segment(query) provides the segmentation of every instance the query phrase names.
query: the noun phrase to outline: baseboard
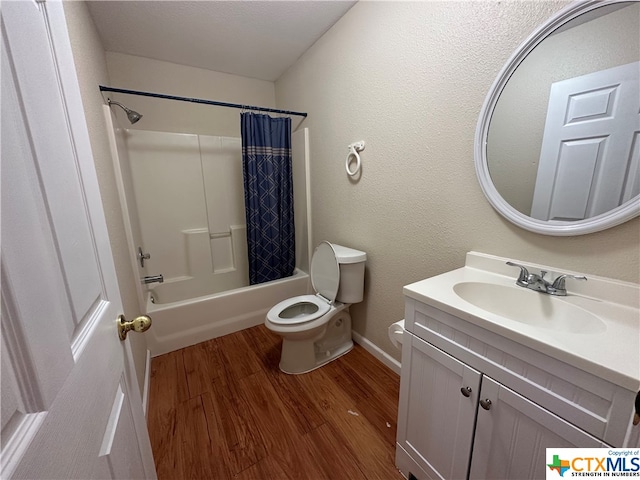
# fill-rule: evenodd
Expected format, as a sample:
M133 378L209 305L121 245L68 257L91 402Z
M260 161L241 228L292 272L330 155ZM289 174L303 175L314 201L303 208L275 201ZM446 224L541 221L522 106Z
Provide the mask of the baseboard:
M367 351L397 374L400 375L401 369L401 363L392 357L370 341L361 335L354 331L352 333L353 340L360 345Z
M151 352L147 348L146 357L144 377L143 393L142 402L143 412L146 419L147 415L147 409L149 397L150 378L151 360Z

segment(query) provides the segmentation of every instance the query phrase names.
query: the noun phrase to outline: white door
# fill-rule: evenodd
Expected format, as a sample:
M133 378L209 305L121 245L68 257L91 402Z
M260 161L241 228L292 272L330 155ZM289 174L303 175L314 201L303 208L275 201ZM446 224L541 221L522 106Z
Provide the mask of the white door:
M607 212L640 194L640 62L629 64L554 83L551 88L546 121L532 207L531 216L538 219L572 221L591 217Z
M128 341L119 342L115 319L122 310L90 146L62 8L59 2L38 3L28 0L2 3L1 194L2 225L1 238L1 318L2 334L1 363L1 478L152 478L156 476L139 394L134 384Z

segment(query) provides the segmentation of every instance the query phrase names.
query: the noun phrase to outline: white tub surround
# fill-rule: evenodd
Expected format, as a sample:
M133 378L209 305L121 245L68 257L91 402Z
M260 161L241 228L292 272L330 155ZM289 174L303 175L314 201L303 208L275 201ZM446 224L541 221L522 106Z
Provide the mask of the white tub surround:
M259 324L272 306L283 299L308 293L309 245L310 214L309 193L309 132L306 128L292 134L297 270L292 277L256 286L248 286L246 234L239 150L241 140L225 137L116 129L109 108L105 107L113 158L132 267L138 278L163 274L165 283L142 286L138 280L136 286L140 310L152 316L154 326L146 334L151 356L155 356ZM137 255L138 247L152 256L142 266ZM149 301L152 295L156 303Z
M151 256L142 269L142 275L163 274L166 282L186 282L182 289L194 291L188 298L248 286L245 219L241 163L241 142L239 138L129 130L126 135L130 171L138 224L141 234L141 245ZM203 285L211 289L203 293Z

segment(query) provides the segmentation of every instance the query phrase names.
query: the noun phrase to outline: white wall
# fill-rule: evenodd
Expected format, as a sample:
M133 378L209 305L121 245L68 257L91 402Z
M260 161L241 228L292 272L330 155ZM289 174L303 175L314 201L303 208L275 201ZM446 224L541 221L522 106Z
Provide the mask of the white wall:
M313 244L325 239L368 252L364 303L352 307L355 330L395 357L400 355L387 338L387 326L404 316L403 285L462 266L467 251L474 250L638 283L640 222L639 218L604 232L570 238L542 236L515 227L494 211L482 194L474 170L473 156L475 128L482 103L497 73L522 41L566 2L555 1L539 2L359 2L276 82L277 107L309 112L304 124L310 128L313 223ZM348 143L366 140L361 179L353 183L344 171L344 162Z

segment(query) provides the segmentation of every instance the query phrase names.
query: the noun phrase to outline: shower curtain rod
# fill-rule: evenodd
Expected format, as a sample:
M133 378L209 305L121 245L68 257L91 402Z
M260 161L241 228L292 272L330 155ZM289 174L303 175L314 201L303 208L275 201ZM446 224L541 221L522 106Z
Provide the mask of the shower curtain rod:
M307 117L307 113L275 109L264 107L237 104L203 99L184 97L148 92L123 89L100 85L99 87L100 91L136 95L174 100L211 105L241 109L267 112Z

